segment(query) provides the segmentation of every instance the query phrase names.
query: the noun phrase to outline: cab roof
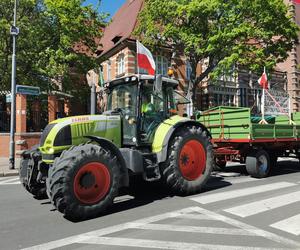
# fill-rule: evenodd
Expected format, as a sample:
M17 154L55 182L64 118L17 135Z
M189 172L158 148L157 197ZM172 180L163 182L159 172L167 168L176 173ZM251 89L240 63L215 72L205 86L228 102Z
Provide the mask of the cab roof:
M140 74L132 74L134 75L125 76L106 82L105 87L106 85L106 87L118 85L124 83L130 82L134 82L140 80L141 80L155 81L155 76ZM177 80L166 77L162 77L162 82L165 83L169 84L175 87L176 85L177 87L179 83Z

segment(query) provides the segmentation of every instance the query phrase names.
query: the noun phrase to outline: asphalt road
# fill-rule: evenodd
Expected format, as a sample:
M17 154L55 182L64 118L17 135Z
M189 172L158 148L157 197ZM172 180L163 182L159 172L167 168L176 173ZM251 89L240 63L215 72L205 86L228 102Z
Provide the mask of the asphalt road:
M214 174L201 194L185 197L171 197L158 185L141 185L139 194L134 197L125 194L117 198L113 207L105 214L97 218L85 221L77 222L68 221L52 207L48 200L35 200L23 188L15 177L0 178L0 248L5 250L26 248L33 249L125 249L199 249L228 250L239 249L243 250L252 249L300 249L300 166L297 160L292 161L281 161L274 170L272 176L266 179L259 180L251 178L247 175L243 166L228 166L224 172Z

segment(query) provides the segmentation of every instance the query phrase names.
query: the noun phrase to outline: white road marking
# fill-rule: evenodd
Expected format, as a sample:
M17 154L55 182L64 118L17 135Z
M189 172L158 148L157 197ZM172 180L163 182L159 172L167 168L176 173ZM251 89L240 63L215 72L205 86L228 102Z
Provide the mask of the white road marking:
M256 236L258 236L256 234L242 229L228 228L205 227L191 226L184 226L178 225L174 226L174 225L159 224L155 224L151 223L153 224L138 224L134 225L133 223L134 228L148 230L156 230L167 231L182 232L197 233L212 234L233 235Z
M238 177L242 174L235 172L219 172L215 175L222 177Z
M226 209L224 211L244 218L249 216L268 211L269 210L277 208L294 203L300 201L300 191L296 192L290 193L283 195L281 195L274 197L254 202L249 203L242 205Z
M78 235L73 236L43 244L23 249L24 250L48 250L57 248L76 243L81 241L85 239L88 239L92 237L98 237L109 234L121 231L127 229L131 227L131 223L129 222L130 223L126 223L105 228ZM162 220L169 218L173 218L179 216L183 214L192 212L194 210L191 208L186 208L184 209L159 215L137 220L133 223L142 223L144 224L156 222Z
M177 218L180 218L194 220L215 220L215 218L209 217L207 215L201 214L180 214L182 215L178 215Z
M231 199L245 196L255 194L261 193L269 191L276 190L289 187L295 186L298 184L286 182L277 182L271 184L263 185L252 187L241 189L234 190L230 191L227 191L216 193L205 195L199 195L195 197L189 198L192 200L202 204L207 204L219 201Z
M4 180L13 179L11 178L15 178L17 177L8 176L6 177L0 177L0 182Z
M300 234L300 214L297 215L289 218L275 223L271 225L270 226L277 229L287 232L291 234L299 236Z
M198 211L199 213L206 214L207 216L215 218L217 220L222 221L233 226L243 229L250 232L250 233L254 233L258 236L263 237L275 242L288 245L293 247L297 247L297 249L300 249L300 243L280 236L276 234L260 229L256 227L225 216L205 209L200 207L193 207L192 209L196 212Z
M231 178L225 179L226 182L230 182L232 184L236 184L250 182L257 181L261 181L264 179L259 179L248 177L244 177L240 178L235 178L229 179Z
M82 241L79 243L92 244L106 245L115 246L125 246L129 247L150 248L157 249L180 250L184 249L195 250L200 250L198 249L205 250L261 250L276 249L280 248L264 248L258 247L236 246L215 245L211 244L189 243L182 242L166 241L153 240L137 239L128 238L106 237L92 237L92 238Z
M254 236L263 237L275 242L285 245L299 248L300 247L299 243L282 237L273 233L268 232L238 221L210 211L204 209L199 207L191 207L181 210L167 213L142 219L131 222L113 226L85 233L31 247L25 249L28 250L45 250L58 248L76 243L109 245L133 247L155 248L172 249L176 250L189 249L234 250L246 250L250 249L257 250L265 250L270 248L239 246L232 246L218 245L204 244L180 242L159 241L155 240L133 239L113 237L102 237L109 234L119 232L131 228L142 228L154 230L157 224L150 224L169 218L180 217L184 214L199 213L208 217L208 219L213 218L229 224L245 231ZM188 229L188 227L178 227L175 225L171 226L183 230ZM243 231L235 231L239 233Z
M1 180L0 178L0 185L4 185L15 184L20 184L20 182L19 177L15 177L11 178L11 176L9 179Z

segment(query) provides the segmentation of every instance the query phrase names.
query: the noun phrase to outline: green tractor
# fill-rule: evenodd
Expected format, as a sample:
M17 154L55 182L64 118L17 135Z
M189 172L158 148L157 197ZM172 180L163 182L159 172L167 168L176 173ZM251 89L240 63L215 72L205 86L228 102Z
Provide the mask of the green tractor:
M123 77L107 83L105 87L107 95L106 110L102 115L89 115L64 118L51 122L45 129L42 135L39 148L24 153L20 168L20 177L25 188L35 196L40 197L47 195L56 208L67 217L72 218L83 219L96 216L112 204L120 188L130 186L131 176L142 176L144 180L149 181L161 180L171 191L177 194L192 194L198 192L208 179L212 170L213 160L212 146L208 130L201 123L177 115L177 105L188 101L176 91L178 84L175 80L159 76L135 75L128 77Z

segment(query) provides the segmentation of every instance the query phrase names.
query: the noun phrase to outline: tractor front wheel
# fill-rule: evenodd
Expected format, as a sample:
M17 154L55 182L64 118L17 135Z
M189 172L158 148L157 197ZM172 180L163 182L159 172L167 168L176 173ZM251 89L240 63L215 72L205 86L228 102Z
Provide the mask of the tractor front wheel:
M120 177L120 166L115 155L111 152L99 146L90 144L73 147L63 153L60 157L55 160L54 164L49 171L49 178L47 183L48 189L48 193L52 202L56 208L68 218L75 219L84 219L94 217L105 210L109 206L113 203L114 198L117 196Z
M179 129L169 144L167 161L162 164L162 174L166 184L172 191L178 194L192 194L200 191L203 186L207 181L211 173L213 165L213 160L212 145L209 137L206 131L199 127L192 126L194 127L187 127Z

